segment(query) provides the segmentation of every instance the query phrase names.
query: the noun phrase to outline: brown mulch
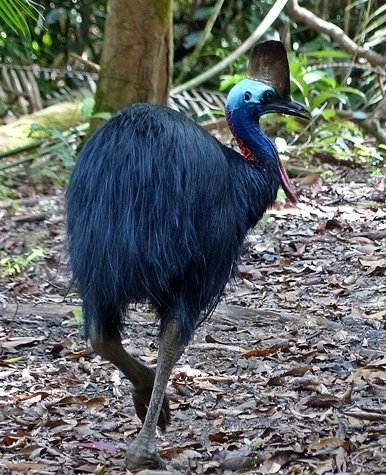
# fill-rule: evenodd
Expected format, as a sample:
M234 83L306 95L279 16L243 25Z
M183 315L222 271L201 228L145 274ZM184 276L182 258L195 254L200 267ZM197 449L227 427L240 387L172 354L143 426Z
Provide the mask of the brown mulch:
M172 410L172 424L158 439L159 449L170 472L192 474L259 473L298 474L386 474L386 230L385 183L353 172L338 184L327 184L317 175L298 180L297 185L302 197L297 208L279 203L249 236L236 286L230 286L212 318L201 327L172 374L169 391ZM78 300L73 293L64 300L69 284L69 276L65 266L62 193L39 193L1 205L0 246L7 255L26 256L34 249L43 248L45 257L31 260L18 275L0 278L0 473L71 474L122 474L125 448L141 427L135 415L127 381L109 364L96 356L83 340ZM157 356L157 328L148 308L134 305L128 312L124 338L127 349L149 364L155 365Z

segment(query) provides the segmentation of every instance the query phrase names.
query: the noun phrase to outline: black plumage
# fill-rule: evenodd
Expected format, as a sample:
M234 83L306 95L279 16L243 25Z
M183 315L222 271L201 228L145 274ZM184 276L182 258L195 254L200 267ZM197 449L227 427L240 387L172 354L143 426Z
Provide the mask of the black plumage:
M97 331L108 333L120 322L120 316L129 302L148 300L155 307L163 325L171 315L178 315L177 323L182 341L188 342L198 321L213 309L233 272L246 231L255 224L265 210L275 199L280 182L278 171L274 167L270 174L264 173L238 153L224 146L193 122L173 110L158 105L138 104L122 111L106 124L85 146L71 180L67 194L69 247L74 277L79 286L84 304L87 336L91 324L98 326ZM105 309L114 309L115 321L111 321L110 314Z

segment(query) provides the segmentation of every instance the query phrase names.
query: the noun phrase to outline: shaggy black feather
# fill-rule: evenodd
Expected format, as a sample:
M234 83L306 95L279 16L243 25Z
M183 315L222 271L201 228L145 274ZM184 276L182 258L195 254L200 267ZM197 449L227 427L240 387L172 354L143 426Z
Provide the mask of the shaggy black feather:
M167 319L172 318L178 322L181 340L185 343L189 341L197 324L214 309L228 281L234 272L244 238L249 228L253 227L275 199L280 182L279 174L275 160L262 164L248 162L242 155L226 147L193 122L173 110L156 105L138 104L121 111L96 132L83 149L71 179L67 193L67 218L70 262L74 278L82 295L86 334L114 335L121 325L121 316L129 302L147 300L154 306L161 320L161 331Z

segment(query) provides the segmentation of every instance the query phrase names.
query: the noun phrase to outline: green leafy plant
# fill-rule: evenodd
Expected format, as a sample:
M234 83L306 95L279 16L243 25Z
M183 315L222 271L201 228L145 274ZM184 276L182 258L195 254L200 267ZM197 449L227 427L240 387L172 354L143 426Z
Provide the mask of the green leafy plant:
M95 98L93 97L87 97L80 103L79 110L82 117L83 118L88 121L92 119L99 119L108 120L111 118L112 114L108 112L104 112L94 113L95 102Z
M290 67L292 90L291 92L295 99L304 102L309 109L313 117L320 116L328 122L336 117L336 105L345 106L352 109L352 95L360 99L364 105L366 102L366 97L364 93L358 89L340 84L338 80L334 77L332 70L328 68L328 62L337 59L350 59L345 53L327 50L323 51L311 52L296 57L292 54L290 57ZM310 58L323 59L327 64L318 69L313 68Z
M42 248L33 249L30 253L23 255L17 256L11 257L13 256L3 255L0 259L0 276L4 278L5 277L12 277L16 275L20 274L26 271L31 265L35 263L39 263L46 255L46 250Z
M313 125L310 129L312 139L307 148L310 153L320 152L329 153L338 158L348 159L365 164L370 168L377 165L384 160L384 151L369 143L364 143L363 133L358 124L348 120L340 115L340 110L346 110L358 116L368 105L366 95L359 89L342 84L344 77L335 75L333 66L335 62L350 59L345 52L324 50L323 51L309 52L297 57L292 56L290 63L292 86L292 95L297 100L303 101L309 109L314 119ZM298 123L293 118L288 117L283 119L288 131L297 131ZM317 59L317 66L312 62ZM319 64L321 59L325 64ZM307 151L303 148L303 152Z
M235 73L237 74L223 75L220 77L220 81L219 90L223 92L228 90L240 81L246 77L245 74L239 74Z
M72 309L70 313L70 319L63 323L71 326L73 325L80 326L84 325L84 316L81 308L76 308L78 309Z
M31 181L36 184L45 180L54 184L64 184L67 180L71 171L75 164L75 159L77 147L77 136L78 130L69 131L63 132L55 128L45 127L38 125L31 126L31 136L40 138L43 134L46 139L44 143L34 155L27 170Z
M27 17L36 21L40 17L41 13L37 8L38 4L31 0L2 0L0 3L0 19L15 33L28 38L30 32L28 23L26 19Z
M89 127L89 120L95 118L107 120L111 117L110 113L93 114L94 98L86 98L78 105L84 122L70 130L62 131L56 128L34 124L30 126L29 136L37 140L30 145L12 150L3 154L2 158L9 158L8 162L0 165L0 198L5 199L12 199L13 195L14 183L23 180L27 180L36 186L41 185L61 186L65 185L76 162L76 158L84 133ZM15 155L20 157L23 153L22 159L14 159ZM31 153L26 157L25 152Z

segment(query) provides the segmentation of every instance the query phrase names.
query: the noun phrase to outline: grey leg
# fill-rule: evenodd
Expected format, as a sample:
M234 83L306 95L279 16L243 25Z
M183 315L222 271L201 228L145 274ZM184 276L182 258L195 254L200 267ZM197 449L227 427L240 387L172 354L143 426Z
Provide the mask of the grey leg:
M136 438L129 447L126 454L126 465L130 468L141 466L149 466L153 468L159 468L163 466L163 463L156 451L156 428L158 419L160 415L170 374L175 364L185 349L185 345L181 343L178 333L178 329L175 321L171 320L166 326L161 336L155 380L152 393L145 420L142 429Z
M112 363L130 380L134 388L132 392L135 407L138 417L144 422L146 414L153 388L155 376L155 372L150 368L136 359L124 350L119 333L117 333L107 338L102 335L91 334L91 344L96 353ZM166 426L170 421L170 417L169 404L166 395L160 403L161 410L157 421L160 428L165 431Z

